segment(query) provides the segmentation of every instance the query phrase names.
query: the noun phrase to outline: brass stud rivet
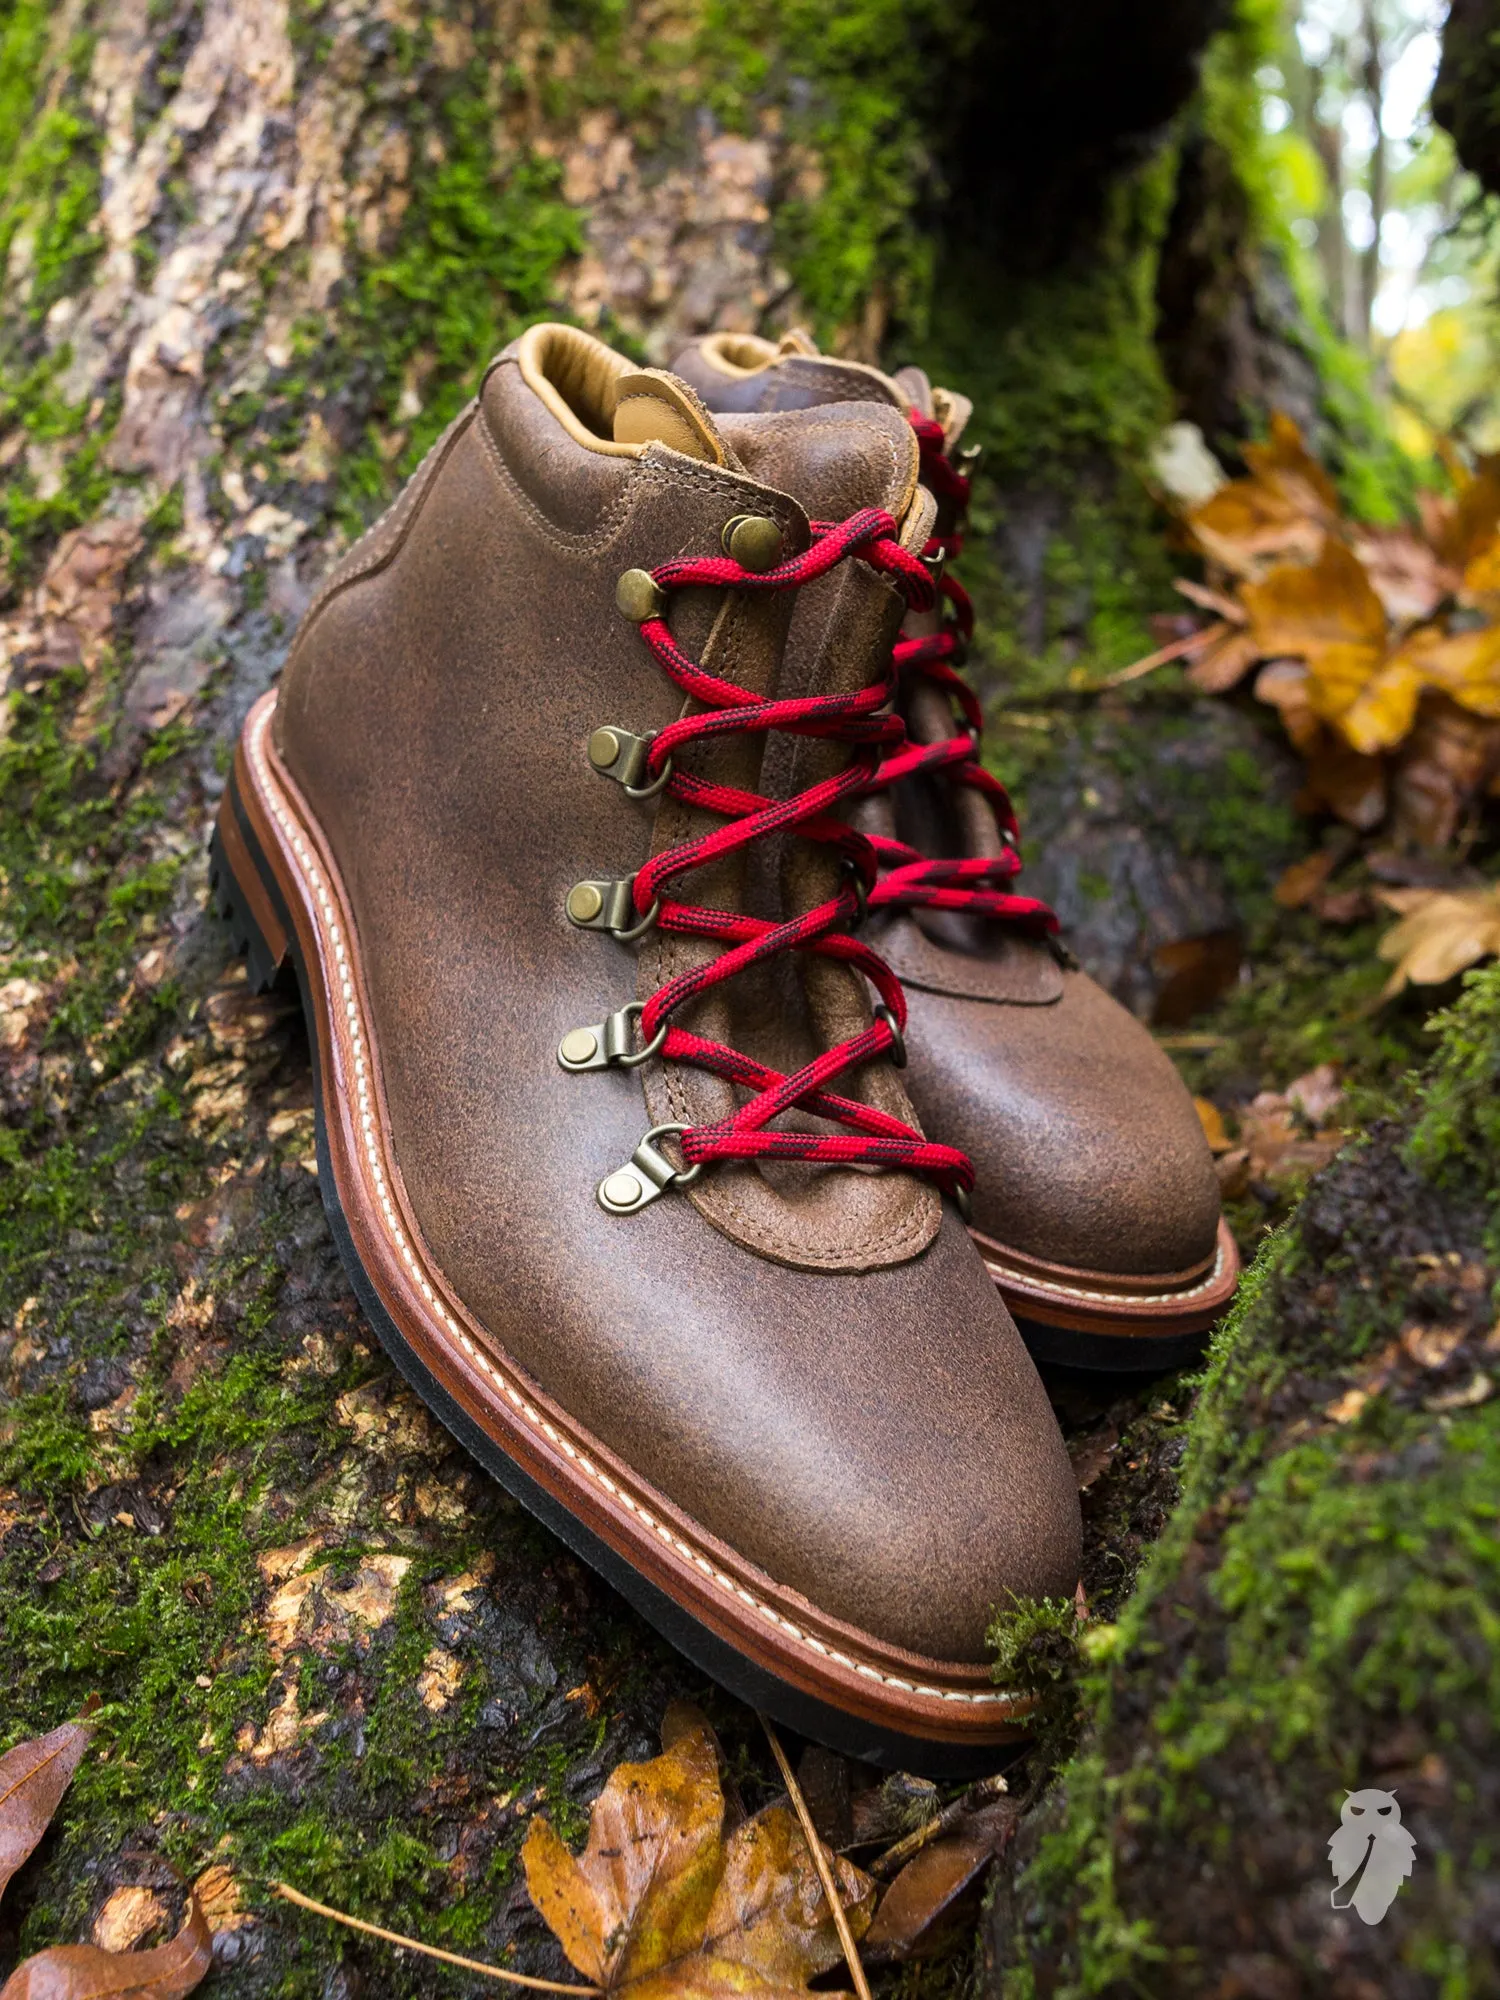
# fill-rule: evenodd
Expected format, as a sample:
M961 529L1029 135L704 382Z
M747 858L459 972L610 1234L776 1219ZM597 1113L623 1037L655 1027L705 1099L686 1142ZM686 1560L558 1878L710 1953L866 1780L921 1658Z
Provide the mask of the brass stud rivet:
M600 727L593 731L588 741L587 751L590 763L596 769L607 770L618 760L621 747L620 740L615 731L607 727Z
M594 1033L588 1028L579 1028L568 1032L563 1038L559 1048L559 1055L564 1062L571 1065L581 1065L593 1059L598 1052L598 1042Z
M643 1191L642 1185L636 1175L628 1171L622 1171L609 1176L602 1185L600 1192L605 1202L611 1206L622 1209L634 1206L641 1198Z
M723 545L727 554L745 570L757 574L762 574L775 566L782 556L782 534L776 522L766 517L752 516L736 516L727 523L723 532Z
M592 882L580 882L571 887L566 900L566 913L571 920L579 924L589 923L599 915L603 905L602 894Z
M616 584L616 606L626 618L638 623L660 615L665 605L664 594L649 573L642 569L631 569L623 573Z

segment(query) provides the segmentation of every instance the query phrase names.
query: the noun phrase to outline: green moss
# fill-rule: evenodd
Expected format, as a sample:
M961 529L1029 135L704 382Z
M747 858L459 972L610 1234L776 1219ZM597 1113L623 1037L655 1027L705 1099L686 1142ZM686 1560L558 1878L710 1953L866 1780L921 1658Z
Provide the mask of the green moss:
M978 31L973 9L905 0L752 0L749 5L709 0L694 55L694 68L710 75L710 103L725 122L745 124L748 102L775 107L793 144L804 149L811 166L777 207L776 242L800 301L821 340L835 341L865 323L870 303L912 329L925 324L934 271L934 244L921 226L920 204L932 187L933 172L926 134L941 111L938 96L946 63L961 64Z
M1440 1036L1437 1056L1420 1083L1420 1109L1407 1146L1407 1158L1428 1176L1447 1187L1470 1183L1475 1172L1492 1179L1495 1161L1500 1155L1500 966L1492 965L1465 976L1461 998L1452 1009L1434 1018L1430 1025Z
M1213 1347L1187 1437L1181 1501L1083 1691L1096 1734L1068 1766L1014 1899L1017 1922L1007 1994L1199 1991L1199 1947L1167 1939L1196 1935L1157 1894L1167 1878L1195 1880L1207 1909L1231 1909L1247 1870L1250 1894L1281 1894L1280 1880L1261 1882L1256 1858L1336 1820L1341 1789L1371 1782L1372 1763L1403 1723L1454 1766L1451 1813L1464 1819L1429 1864L1447 1872L1445 1892L1404 1907L1394 1950L1407 1968L1443 1966L1446 1993L1486 1991L1485 1946L1457 1922L1485 1864L1470 1844L1476 1800L1467 1773L1484 1767L1500 1702L1500 1410L1493 1401L1434 1417L1422 1383L1403 1393L1373 1393L1331 1422L1323 1406L1411 1317L1441 1314L1447 1294L1420 1303L1424 1271L1468 1269L1459 1250L1444 1258L1415 1246L1465 1240L1476 1200L1500 1178L1485 1117L1500 1035L1494 976L1486 974L1447 1018L1406 1155L1437 1174L1466 1163L1462 1213L1403 1177L1400 1152L1390 1137L1353 1154L1318 1208L1265 1245ZM1238 1800L1251 1823L1239 1826L1225 1801ZM1041 1987L1027 1959L1048 1969Z
M97 226L99 132L80 102L92 44L79 36L64 53L63 93L35 110L53 15L41 0L14 0L0 29L0 222L0 268L12 258L17 237L24 229L31 240L24 280L31 317L38 320L57 299L78 286L84 265L103 248Z
M411 196L393 252L363 265L338 335L368 380L371 418L368 446L346 458L339 471L345 518L356 527L389 496L395 482L411 470L477 385L478 373L495 351L550 305L558 266L582 246L578 215L558 197L557 164L531 155L502 161L494 150L493 72L485 52L454 78L433 110L427 130L416 120ZM379 432L393 421L408 366L419 356L423 367L423 407L394 458L380 447ZM283 385L292 406L301 400Z

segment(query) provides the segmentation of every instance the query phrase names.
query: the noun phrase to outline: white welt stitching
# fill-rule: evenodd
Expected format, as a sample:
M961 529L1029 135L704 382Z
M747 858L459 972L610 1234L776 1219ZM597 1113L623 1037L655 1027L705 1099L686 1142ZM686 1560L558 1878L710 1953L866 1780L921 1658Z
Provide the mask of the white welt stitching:
M558 1432L490 1360L452 1317L421 1267L391 1200L376 1143L365 1036L342 930L322 872L294 820L283 807L265 755L264 740L271 712L269 706L246 733L250 758L261 785L262 797L295 855L313 895L310 906L335 963L343 1005L358 1102L361 1137L377 1197L390 1239L431 1307L470 1360L489 1377L522 1419L563 1451L582 1472L628 1510L645 1528L683 1557L718 1588L761 1615L799 1646L896 1690L942 1701L984 1706L1009 1704L1019 1697L1013 1692L966 1691L928 1686L885 1674L821 1643L743 1587L639 1503Z
M987 1254L983 1258L992 1277L1020 1288L1039 1290L1062 1296L1104 1304L1132 1304L1171 1303L1189 1301L1212 1289L1221 1279L1225 1260L1224 1248L1222 1242L1217 1245L1213 1268L1206 1278L1190 1288L1160 1292L1108 1293L1064 1284L1014 1270Z

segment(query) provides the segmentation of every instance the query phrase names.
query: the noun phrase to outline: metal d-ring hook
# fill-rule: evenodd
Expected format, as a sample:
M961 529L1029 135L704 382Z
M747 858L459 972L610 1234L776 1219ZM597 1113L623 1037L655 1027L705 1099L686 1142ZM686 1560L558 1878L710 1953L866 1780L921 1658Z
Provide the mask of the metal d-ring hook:
M704 1169L701 1161L683 1169L676 1167L654 1142L669 1134L681 1136L691 1128L683 1124L669 1122L651 1128L637 1146L628 1165L607 1176L598 1186L597 1199L606 1212L617 1215L633 1214L666 1192L692 1185Z
M891 1032L892 1040L890 1055L894 1067L901 1069L907 1067L907 1052L903 1034L891 1009L883 1002L875 1005L873 1012L874 1019L885 1023Z
M599 1024L569 1031L558 1047L557 1058L560 1066L572 1073L611 1068L635 1069L660 1052L669 1031L669 1024L664 1024L644 1049L631 1049L633 1027L644 1011L644 1003L632 1001Z
M841 858L839 865L840 872L845 878L855 897L856 911L850 930L858 930L868 919L868 903L869 887L862 870L851 856L846 855Z

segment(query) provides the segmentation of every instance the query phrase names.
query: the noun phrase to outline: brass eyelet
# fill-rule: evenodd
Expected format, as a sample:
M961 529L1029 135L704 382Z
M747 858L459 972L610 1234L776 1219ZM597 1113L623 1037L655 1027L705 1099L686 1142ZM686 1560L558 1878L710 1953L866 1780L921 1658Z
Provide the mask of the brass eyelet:
M868 886L863 872L852 858L847 855L841 858L839 865L840 872L856 898L856 910L852 923L848 926L851 932L862 927L868 918Z
M567 893L564 906L566 916L576 927L607 932L622 943L633 942L654 925L660 913L660 898L655 899L646 916L636 923L628 922L634 912L633 892L635 876L610 880L585 880L575 883Z
M683 1168L676 1167L654 1142L668 1134L681 1135L690 1128L680 1123L664 1123L650 1129L637 1146L628 1164L605 1177L599 1184L596 1193L600 1206L613 1215L633 1214L665 1193L691 1185L703 1171L702 1162Z
M670 781L673 770L673 761L670 753L660 773L652 783L642 786L625 785L624 789L628 797L636 801L645 801L656 797L664 790Z
M635 1069L660 1052L670 1029L666 1023L643 1049L632 1049L633 1029L644 1010L644 1002L633 1001L617 1011L600 1024L574 1029L564 1036L556 1052L559 1065L572 1074L611 1068Z
M620 783L628 796L635 800L646 800L657 796L671 779L672 761L669 757L661 773L647 785L638 782L648 768L649 753L657 732L638 735L618 725L606 724L592 730L586 746L589 763L595 771Z
M665 594L648 571L641 569L629 569L621 575L616 585L616 605L621 614L634 623L640 624L662 615L666 604Z

